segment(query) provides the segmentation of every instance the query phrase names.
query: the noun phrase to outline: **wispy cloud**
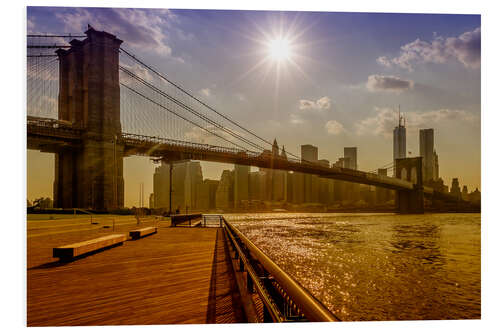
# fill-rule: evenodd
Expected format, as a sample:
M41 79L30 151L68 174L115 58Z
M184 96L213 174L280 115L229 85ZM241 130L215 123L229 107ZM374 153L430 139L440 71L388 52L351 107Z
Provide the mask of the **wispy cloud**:
M324 111L332 109L332 100L327 95L316 100L300 99L299 101L298 110L296 110L290 114L290 123L297 125L298 124L303 124L307 122L322 120L323 124L328 113Z
M374 75L370 75L366 83L366 88L370 91L374 92L375 91L384 91L400 93L401 92L412 89L415 83L411 80L407 80L394 76Z
M315 101L308 100L304 99L299 100L299 109L302 110L326 110L331 108L331 100L328 96L324 96Z
M28 18L27 21L27 32L30 33L35 33L35 23L34 18Z
M463 110L440 109L438 110L404 112L407 128L410 132L418 130L420 128L433 127L444 122L455 121L470 123L478 122L479 117L470 112ZM359 135L380 135L391 138L393 129L397 121L396 117L395 110L388 108L383 108L375 107L374 109L375 115L364 119L355 125L355 132Z
M161 82L156 76L154 77L152 76L150 71L140 65L136 63L131 65L124 63L119 64L134 74L148 82L152 83L157 82L155 83ZM122 82L129 85L136 82L134 78L127 74L122 74L120 71L120 78L121 82Z
M382 65L387 67L398 66L413 72L415 64L422 63L444 63L451 60L456 60L463 64L466 68L476 68L480 67L481 59L481 28L479 27L471 31L466 32L457 37L451 37L445 38L441 36L434 35L434 38L430 42L419 39L402 46L399 56L392 58L385 56L378 57L377 62Z
M97 9L87 8L72 8L55 14L56 18L60 20L66 31L75 32L84 32L87 28L88 23L98 30L104 30L117 35L119 38L126 39L127 44L136 49L151 51L160 55L169 56L180 61L184 61L180 58L172 56L172 50L168 43L168 30L174 30L173 25L177 18L168 9L157 9L151 10L147 9L101 8Z
M335 120L330 120L325 124L325 128L328 134L333 135L338 135L345 132L346 131L343 125L339 122Z
M235 95L237 99L241 102L243 102L247 100L245 95L241 93L236 93Z
M304 123L304 119L296 114L292 113L290 116L290 122L295 125L302 124Z
M199 91L200 94L206 97L210 97L212 94L211 90L209 89L211 88L204 88Z

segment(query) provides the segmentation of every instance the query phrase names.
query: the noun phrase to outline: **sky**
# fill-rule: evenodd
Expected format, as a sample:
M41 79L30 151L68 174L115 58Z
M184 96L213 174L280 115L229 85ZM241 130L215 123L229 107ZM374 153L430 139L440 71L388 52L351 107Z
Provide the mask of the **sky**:
M358 165L360 170L370 171L392 161L392 130L397 124L397 110L399 104L407 125L407 152L418 157L418 129L434 128L435 148L439 157L440 175L449 186L454 176L471 190L480 189L481 43L481 19L479 15L398 14L366 13L247 11L143 9L124 9L53 7L27 7L27 33L82 33L90 23L96 29L111 32L124 41L123 46L218 110L270 141L274 138L290 152L299 155L301 144L311 144L319 147L319 158L334 162L343 155L343 147L358 146ZM27 151L27 169L28 199L52 195L54 155L32 151ZM140 183L144 183L146 198L152 190L152 180L155 165L146 157L128 157L124 160L125 206L138 205ZM202 162L204 178L218 179L223 169L232 169L231 165Z

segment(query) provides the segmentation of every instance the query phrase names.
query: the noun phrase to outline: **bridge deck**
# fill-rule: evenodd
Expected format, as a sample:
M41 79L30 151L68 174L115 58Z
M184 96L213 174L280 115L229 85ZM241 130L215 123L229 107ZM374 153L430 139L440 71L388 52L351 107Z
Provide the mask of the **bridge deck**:
M60 264L50 257L50 248L78 240L83 240L114 231L102 228L88 229L67 227L68 223L60 222L64 226L64 232L29 231L33 229L28 222L27 320L28 326L93 325L181 324L188 323L224 323L245 322L222 230L217 228L170 228L160 226L157 234L98 253L67 264ZM130 222L117 223L114 233L135 228Z

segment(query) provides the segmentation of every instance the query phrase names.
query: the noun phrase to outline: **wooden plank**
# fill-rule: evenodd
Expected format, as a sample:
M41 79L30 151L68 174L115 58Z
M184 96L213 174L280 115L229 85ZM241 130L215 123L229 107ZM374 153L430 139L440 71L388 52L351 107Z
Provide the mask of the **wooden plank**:
M113 234L81 242L53 248L53 257L63 259L69 259L91 252L118 244L123 243L126 239L126 235L122 234Z
M27 274L27 326L109 325L186 324L246 322L237 299L239 295L232 276L231 264L221 236L216 234L221 229L211 228L178 228L160 227L155 237L148 237L138 242L131 242L124 246L65 264L53 262L44 245L65 240L74 241L78 235L73 232L65 234L55 234L33 238L29 241L28 256L29 268ZM97 231L89 231L94 235Z
M129 232L129 236L133 239L135 240L148 235L157 233L157 227L148 227L144 228L132 230Z

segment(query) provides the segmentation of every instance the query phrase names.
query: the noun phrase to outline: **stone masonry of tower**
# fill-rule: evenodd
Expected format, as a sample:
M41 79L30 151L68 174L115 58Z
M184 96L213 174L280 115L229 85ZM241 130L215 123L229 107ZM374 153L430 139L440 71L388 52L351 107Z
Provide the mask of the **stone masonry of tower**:
M102 211L107 211L122 207L124 203L123 160L123 146L114 141L121 135L120 110L119 64L119 48L122 42L111 34L90 28L85 33L88 37L82 41L72 39L69 50L59 49L57 53L59 60L59 94L58 119L72 122L73 126L83 128L82 146L57 151L55 161L54 204L58 208L90 208Z

